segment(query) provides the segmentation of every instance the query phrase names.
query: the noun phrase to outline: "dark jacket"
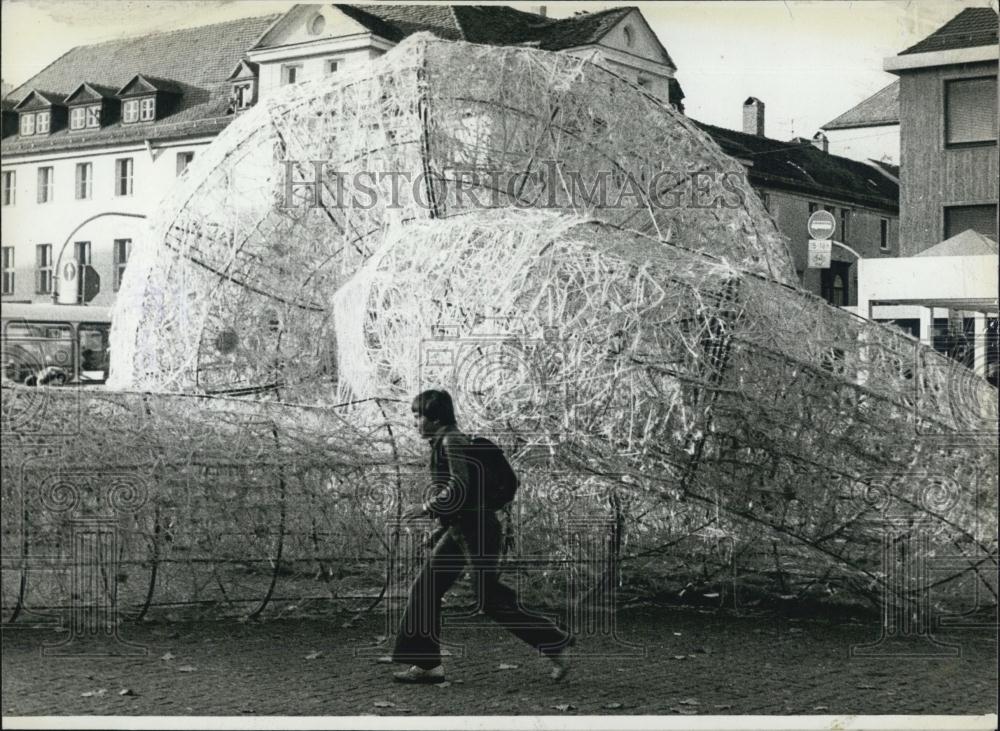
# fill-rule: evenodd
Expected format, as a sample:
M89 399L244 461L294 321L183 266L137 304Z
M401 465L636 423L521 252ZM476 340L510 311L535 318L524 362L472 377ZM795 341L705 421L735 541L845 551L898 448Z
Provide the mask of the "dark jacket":
M475 521L482 502L481 472L478 468L469 437L452 425L440 429L431 441L430 473L436 492L424 505L430 515L439 519L444 526L470 524Z

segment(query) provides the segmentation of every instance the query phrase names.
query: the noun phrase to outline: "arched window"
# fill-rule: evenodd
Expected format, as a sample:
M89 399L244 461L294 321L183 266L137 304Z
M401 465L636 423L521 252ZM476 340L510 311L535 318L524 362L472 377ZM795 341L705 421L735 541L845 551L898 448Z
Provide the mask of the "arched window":
M626 25L623 29L623 33L626 45L627 47L632 47L634 42L634 35L633 30L631 26Z
M844 306L847 304L846 289L844 278L840 273L834 274L832 289L833 296L832 303L838 306Z

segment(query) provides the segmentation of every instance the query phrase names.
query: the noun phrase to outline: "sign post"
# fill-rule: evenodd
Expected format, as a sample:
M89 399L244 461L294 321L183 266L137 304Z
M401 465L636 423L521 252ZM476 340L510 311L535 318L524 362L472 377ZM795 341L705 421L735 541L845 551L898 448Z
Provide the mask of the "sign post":
M828 240L816 239L810 239L808 243L808 268L829 268L831 260L832 242Z
M831 212L820 210L810 215L807 225L809 237L808 260L807 267L812 268L829 268L831 259L832 243L831 239L836 229L836 220Z

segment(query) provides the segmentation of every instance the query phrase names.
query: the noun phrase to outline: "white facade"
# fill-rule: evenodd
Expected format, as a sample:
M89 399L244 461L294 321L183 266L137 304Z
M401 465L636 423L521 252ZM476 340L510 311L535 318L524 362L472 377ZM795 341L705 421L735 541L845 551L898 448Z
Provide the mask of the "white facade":
M142 245L146 219L134 216L148 216L171 189L179 175L178 155L195 155L210 142L211 137L170 143L136 144L77 151L68 150L5 157L2 166L3 173L14 173L14 200L2 209L2 246L14 249L14 289L4 294L3 301L54 301L62 265L75 257L76 242L90 242L91 266L101 275L100 292L89 304L110 306L115 296L115 240L131 240L133 247ZM38 291L37 247L44 244L52 245L53 284L50 292ZM52 168L52 180L48 201L39 203L39 168ZM119 190L118 161L131 160L131 193ZM89 189L79 189L77 167L89 164ZM59 301L75 300L75 294L63 290Z

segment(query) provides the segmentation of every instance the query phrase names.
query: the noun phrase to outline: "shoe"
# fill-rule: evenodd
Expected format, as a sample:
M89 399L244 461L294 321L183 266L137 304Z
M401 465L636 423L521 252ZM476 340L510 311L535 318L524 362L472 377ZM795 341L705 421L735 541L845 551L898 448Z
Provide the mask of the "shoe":
M393 673L394 682L414 684L436 684L445 682L445 678L443 666L439 664L438 666L428 669L421 668L417 666L412 666L405 671Z
M565 646L558 652L548 656L554 666L550 674L551 679L557 682L562 680L568 673L570 666L570 648L575 645L575 637L571 636Z

